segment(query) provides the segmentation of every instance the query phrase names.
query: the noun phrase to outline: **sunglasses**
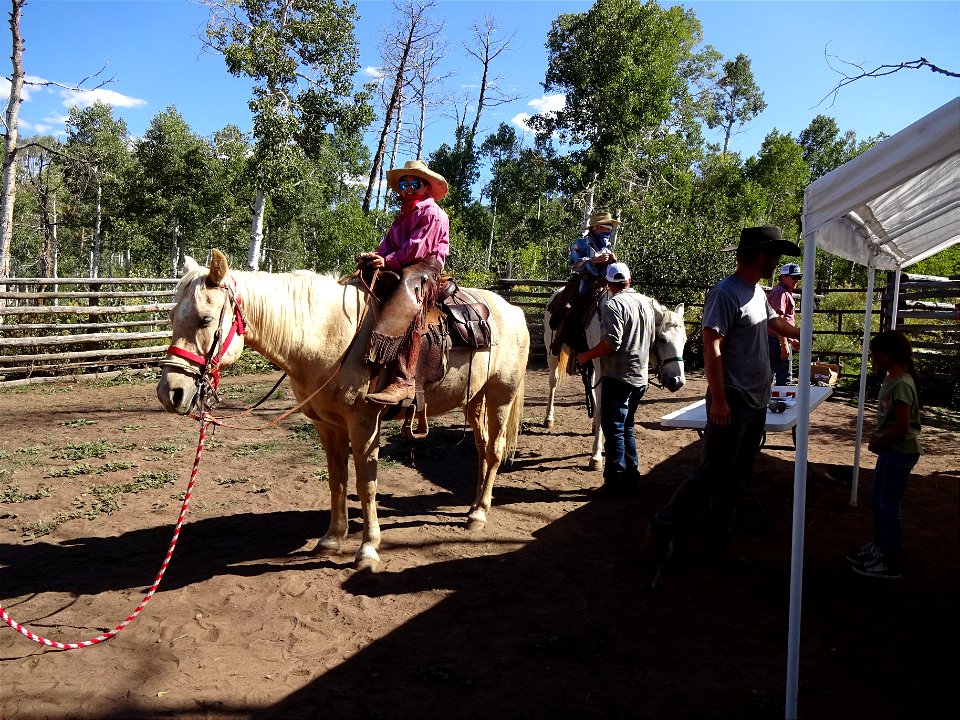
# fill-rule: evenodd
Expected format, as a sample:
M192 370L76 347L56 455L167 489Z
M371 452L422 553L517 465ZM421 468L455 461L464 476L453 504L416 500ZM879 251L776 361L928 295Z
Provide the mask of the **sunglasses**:
M412 190L417 190L426 185L425 182L418 179L414 179L410 180L400 180L398 183L398 187L401 192L407 190L408 188Z

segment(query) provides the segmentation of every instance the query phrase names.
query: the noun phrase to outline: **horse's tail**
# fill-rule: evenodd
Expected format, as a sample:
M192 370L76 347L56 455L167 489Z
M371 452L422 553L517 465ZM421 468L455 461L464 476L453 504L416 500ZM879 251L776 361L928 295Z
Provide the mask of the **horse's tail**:
M573 360L568 348L564 345L561 349L558 360L557 367L557 376L556 385L559 386L562 382L563 377L568 373L568 366Z
M514 458L517 448L523 416L525 399L525 373L521 375L520 383L516 394L511 403L507 424L506 447L506 459L511 462Z

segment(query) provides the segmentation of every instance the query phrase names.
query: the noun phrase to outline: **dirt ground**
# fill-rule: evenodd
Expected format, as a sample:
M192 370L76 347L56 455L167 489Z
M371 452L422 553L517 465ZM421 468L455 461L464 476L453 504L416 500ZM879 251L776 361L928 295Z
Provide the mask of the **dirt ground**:
M372 574L351 570L360 530L355 490L350 495L351 533L343 555L324 559L311 552L327 525L329 502L321 453L299 414L262 433L222 428L210 439L182 535L159 591L137 620L111 642L66 653L43 648L5 627L0 632L0 707L4 718L232 717L469 718L783 718L794 459L792 450L772 445L759 456L751 495L744 496L730 555L723 563L706 563L695 532L683 562L657 591L650 590L651 566L636 550L647 522L698 460L696 432L662 429L658 418L702 396L704 380L693 376L677 395L652 387L640 408L638 433L645 483L636 496L617 502L596 497L601 475L586 468L590 440L577 382L563 385L554 430L541 429L546 399L546 371L534 368L528 376L524 431L513 467L501 473L489 522L482 532L467 532L462 521L473 494L474 449L455 414L444 419L418 447L415 469L405 465L406 447L392 423L385 429L380 474L381 570ZM67 643L97 636L126 618L152 583L168 545L196 450L197 424L161 412L150 379L0 390L0 605L36 632ZM959 446L956 417L927 411L923 437L929 452L918 465L905 506L908 573L902 582L867 579L850 573L843 555L872 537L868 502L873 456L865 452L858 507L849 506L850 490L826 477L852 462L856 406L833 397L812 416L798 709L804 718L944 717L953 705L960 604ZM277 377L263 376L225 379L227 405L239 408L258 400ZM255 424L293 404L282 388Z

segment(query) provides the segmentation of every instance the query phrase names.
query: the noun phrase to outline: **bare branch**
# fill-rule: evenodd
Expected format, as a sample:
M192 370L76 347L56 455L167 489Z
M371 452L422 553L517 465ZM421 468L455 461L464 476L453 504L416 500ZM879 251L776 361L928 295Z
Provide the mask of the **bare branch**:
M51 86L73 91L90 91L98 89L116 80L116 76L100 80L95 86L87 88L83 85L88 81L99 77L106 70L109 65L109 61L105 61L104 65L95 73L84 78L78 83L71 85L49 80L42 81L30 80L24 79L24 85L28 85L36 87L47 87Z
M955 78L960 77L960 73L954 72L938 66L921 57L916 60L907 61L896 64L882 64L870 70L866 69L863 65L842 59L836 55L828 54L825 46L824 55L827 63L830 68L843 77L814 107L821 105L827 98L831 98L829 107L833 107L838 93L842 88L858 80L869 77L876 78L891 75L906 69L917 70L926 68L935 73ZM854 69L856 74L846 69L839 69L833 65L834 61Z

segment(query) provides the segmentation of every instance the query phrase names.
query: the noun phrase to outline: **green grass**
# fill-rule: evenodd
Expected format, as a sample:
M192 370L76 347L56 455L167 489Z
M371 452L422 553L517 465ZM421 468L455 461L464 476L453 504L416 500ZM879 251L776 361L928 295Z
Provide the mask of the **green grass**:
M231 477L225 478L218 476L214 481L217 485L226 486L237 484L244 484L250 482L251 478L247 476L237 477Z
M129 449L134 446L130 445L121 445L115 444L103 439L87 443L68 444L64 449L56 451L52 455L53 458L69 460L80 460L93 457L104 458L109 454L118 452Z
M88 475L101 475L110 472L122 471L136 467L135 463L127 461L116 461L106 463L98 467L94 467L89 464L85 463L50 472L48 476L52 478L69 477Z
M48 534L64 523L72 520L81 519L93 520L100 515L113 513L121 507L119 498L125 494L136 494L148 490L158 489L169 485L176 480L176 475L170 471L142 472L132 482L91 486L73 501L74 511L67 513L59 513L50 520L40 520L21 527L23 535L35 538Z
M256 443L241 447L234 451L233 455L236 457L245 457L263 454L268 454L278 449L278 442L265 442L263 443Z
M59 424L66 427L72 428L95 425L97 421L84 418L77 418L61 421Z
M141 424L129 424L121 426L121 431L125 433L139 430L145 427Z
M186 448L186 445L166 442L160 442L162 443L157 443L147 446L147 449L167 455L173 455L180 452Z
M49 487L41 484L34 493L26 493L22 492L19 486L14 484L10 484L2 491L0 491L0 503L19 503L48 497L50 493Z

